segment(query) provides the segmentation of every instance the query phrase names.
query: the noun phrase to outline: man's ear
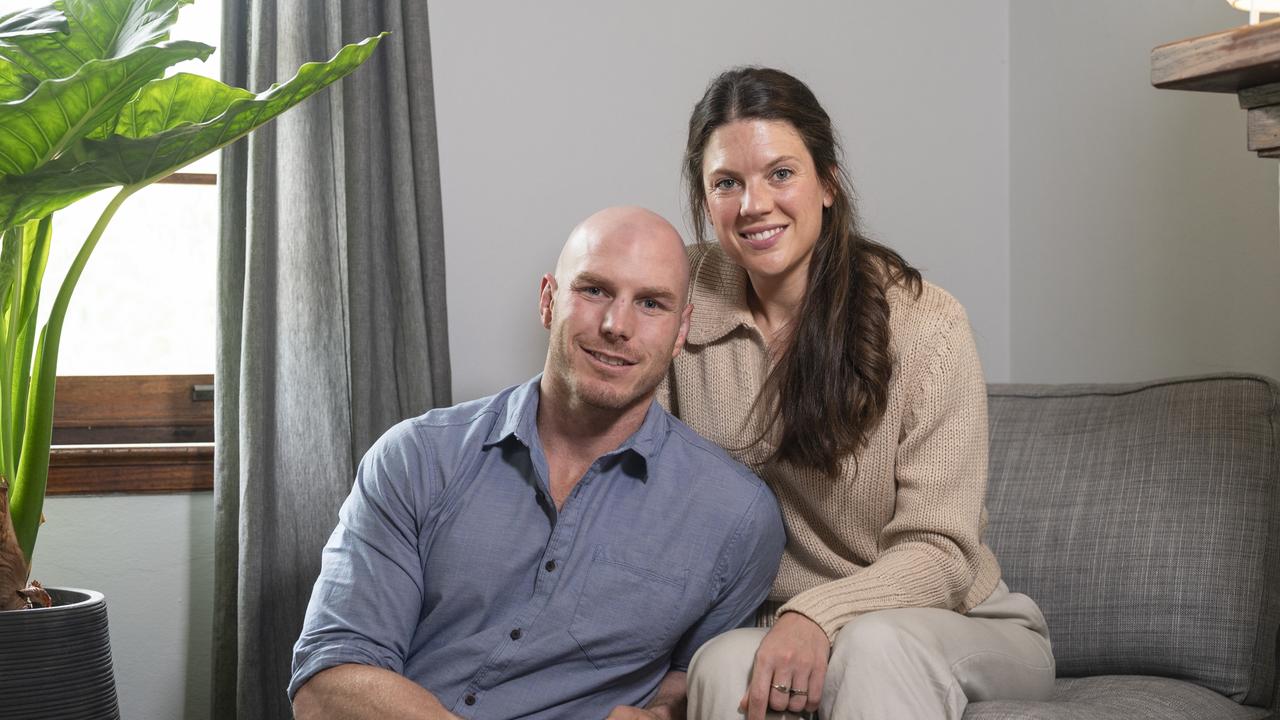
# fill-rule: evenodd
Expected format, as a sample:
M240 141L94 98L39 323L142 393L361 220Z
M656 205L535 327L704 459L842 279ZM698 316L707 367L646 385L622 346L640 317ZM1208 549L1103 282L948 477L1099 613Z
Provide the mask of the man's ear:
M539 313L542 324L544 328L549 329L551 325L554 299L557 288L556 280L553 274L548 273L543 275L540 282Z
M679 332L673 349L672 356L673 359L678 356L683 347L690 327L691 317L693 311L693 307L692 303L688 303L682 312Z

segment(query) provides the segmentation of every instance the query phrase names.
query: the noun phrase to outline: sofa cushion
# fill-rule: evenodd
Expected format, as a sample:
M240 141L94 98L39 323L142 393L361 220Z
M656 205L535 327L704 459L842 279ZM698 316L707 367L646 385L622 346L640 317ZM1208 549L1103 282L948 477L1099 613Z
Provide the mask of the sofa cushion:
M1277 594L1280 510L1277 400L1280 390L1272 381L1254 376L1222 375L1123 385L991 386L990 391L991 453L988 542L996 552L1009 588L1029 594L1040 604L1048 622L1060 676L1151 675L1191 680L1245 704L1267 706L1272 698L1280 604Z
M1100 676L1098 677L1058 679L1052 699L1047 702L1015 701L990 701L970 704L963 716L964 720L1255 720L1269 716L1265 709L1239 705L1205 688L1186 682L1167 678L1134 676Z

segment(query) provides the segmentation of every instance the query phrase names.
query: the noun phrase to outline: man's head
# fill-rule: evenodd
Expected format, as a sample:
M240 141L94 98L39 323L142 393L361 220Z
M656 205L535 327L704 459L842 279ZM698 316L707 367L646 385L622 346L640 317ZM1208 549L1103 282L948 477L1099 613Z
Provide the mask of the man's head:
M683 346L692 307L687 304L688 270L683 243L676 229L655 213L635 206L604 209L583 221L573 230L561 253L554 273L542 276L540 291L540 312L543 325L552 332L544 373L544 383L571 405L584 405L598 409L624 411L648 402L671 362Z

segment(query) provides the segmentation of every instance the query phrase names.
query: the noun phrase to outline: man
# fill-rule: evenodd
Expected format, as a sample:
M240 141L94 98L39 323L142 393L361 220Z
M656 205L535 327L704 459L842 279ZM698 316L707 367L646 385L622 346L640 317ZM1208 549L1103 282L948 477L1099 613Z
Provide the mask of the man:
M674 228L656 214L637 208L612 208L593 215L573 230L553 273L541 278L540 316L551 337L543 374L489 398L431 412L393 427L367 454L329 542L294 657L294 673L289 688L297 718L572 718L682 718L687 664L701 643L748 620L769 589L786 539L776 501L760 480L654 403L654 390L683 343L692 308L686 304L688 274L682 242Z

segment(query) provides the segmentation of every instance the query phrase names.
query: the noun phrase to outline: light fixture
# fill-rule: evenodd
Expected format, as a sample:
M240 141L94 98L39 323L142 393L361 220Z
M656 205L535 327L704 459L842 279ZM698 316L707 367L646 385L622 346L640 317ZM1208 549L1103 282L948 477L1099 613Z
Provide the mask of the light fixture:
M1250 25L1257 24L1260 19L1260 14L1264 13L1273 14L1280 13L1280 0L1227 0L1227 3L1238 10L1246 11L1250 13Z

